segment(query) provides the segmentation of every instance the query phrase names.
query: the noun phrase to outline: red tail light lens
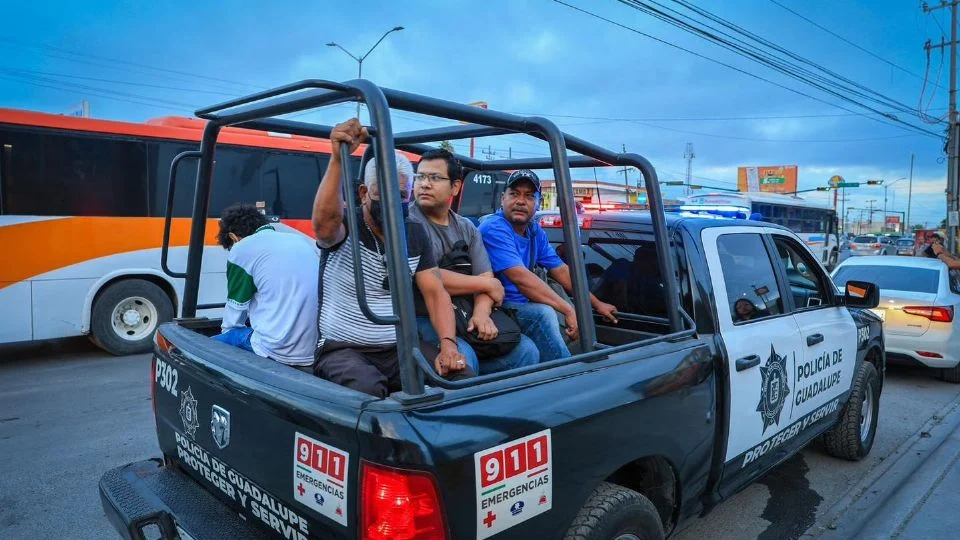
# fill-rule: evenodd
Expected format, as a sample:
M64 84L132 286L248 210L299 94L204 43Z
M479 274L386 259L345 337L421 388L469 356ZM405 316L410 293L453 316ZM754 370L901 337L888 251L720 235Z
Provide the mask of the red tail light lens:
M917 351L917 354L922 357L938 359L943 358L941 354L935 352L921 351Z
M540 218L539 222L541 227L550 228L558 228L562 227L562 220L559 214L547 215ZM581 229L590 229L592 225L592 217L588 216L583 217L578 217L578 224Z
M437 484L433 476L427 472L399 469L362 462L360 474L361 486L361 508L360 512L361 538L365 540L383 540L446 539L446 527L440 503Z
M954 315L954 308L951 306L944 307L908 306L903 308L903 312L913 315L924 317L934 322L952 322Z
M881 248L881 244L880 243L877 243L873 244L873 246L874 249L879 249Z

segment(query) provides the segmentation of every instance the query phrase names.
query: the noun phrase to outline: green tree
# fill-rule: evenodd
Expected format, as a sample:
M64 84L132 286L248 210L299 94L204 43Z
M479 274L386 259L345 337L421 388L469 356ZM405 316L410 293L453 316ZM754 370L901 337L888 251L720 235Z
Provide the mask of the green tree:
M439 144L440 149L446 150L452 153L456 151L455 150L453 144L448 140L444 140Z
M945 229L947 226L947 221L945 217L940 223L939 226L940 229Z
M911 228L915 231L922 230L923 228L923 224L914 224Z

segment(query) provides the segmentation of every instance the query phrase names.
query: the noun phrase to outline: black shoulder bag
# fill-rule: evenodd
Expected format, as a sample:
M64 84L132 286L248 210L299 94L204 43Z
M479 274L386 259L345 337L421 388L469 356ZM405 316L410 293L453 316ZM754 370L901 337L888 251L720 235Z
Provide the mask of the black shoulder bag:
M451 296L454 309L458 337L462 338L470 345L481 360L501 357L509 353L519 344L522 333L518 324L506 309L494 307L489 317L498 329L498 335L493 340L483 340L479 338L477 330L467 332L468 324L473 314L474 299L473 295ZM463 238L455 216L451 216L451 226L456 227L457 236L461 238L438 259L438 268L466 275L472 275L473 268L469 246ZM446 250L447 244L443 234L430 222Z

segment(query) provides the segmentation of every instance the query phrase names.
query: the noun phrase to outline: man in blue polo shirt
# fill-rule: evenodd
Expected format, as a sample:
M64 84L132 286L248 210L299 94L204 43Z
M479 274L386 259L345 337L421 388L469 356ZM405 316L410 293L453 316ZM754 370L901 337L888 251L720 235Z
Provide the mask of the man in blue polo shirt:
M572 339L577 339L579 334L575 311L572 305L556 293L531 270L539 265L568 292L573 291L569 267L557 256L545 233L533 219L540 200L540 179L531 170L518 170L508 178L505 190L501 197L501 208L494 217L484 221L479 228L494 272L503 284L505 293L503 306L516 311L518 323L524 334L532 339L540 351L540 361L545 362L570 355L558 323L555 311L564 315L566 322L565 334ZM608 321L616 323L616 306L602 302L591 294L591 303L594 310Z

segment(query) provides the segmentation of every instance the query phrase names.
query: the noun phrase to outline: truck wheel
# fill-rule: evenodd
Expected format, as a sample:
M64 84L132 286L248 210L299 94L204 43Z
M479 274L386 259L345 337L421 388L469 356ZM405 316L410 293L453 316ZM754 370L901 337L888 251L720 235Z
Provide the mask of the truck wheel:
M664 538L664 532L658 511L649 499L637 492L615 484L604 482L593 492L576 517L565 535L563 540L660 540Z
M953 383L960 383L960 363L958 365L952 368L944 368L940 370L940 376L943 381Z
M842 412L837 424L824 434L824 442L828 453L835 457L853 461L857 461L868 455L874 441L878 420L880 385L876 369L871 363L863 361L854 380L850 397Z
M95 300L91 317L91 330L94 343L110 353L118 356L148 352L152 347L153 334L159 324L173 319L173 306L171 300L161 288L151 282L140 279L129 279L112 284L102 291Z

